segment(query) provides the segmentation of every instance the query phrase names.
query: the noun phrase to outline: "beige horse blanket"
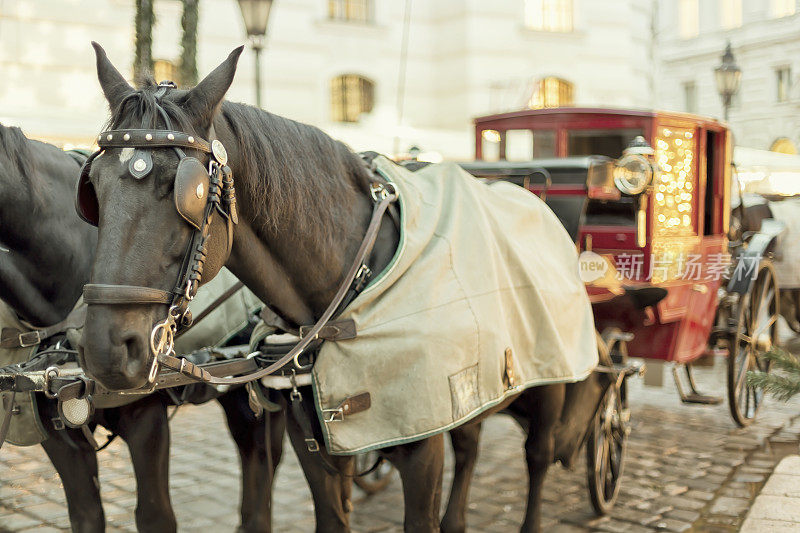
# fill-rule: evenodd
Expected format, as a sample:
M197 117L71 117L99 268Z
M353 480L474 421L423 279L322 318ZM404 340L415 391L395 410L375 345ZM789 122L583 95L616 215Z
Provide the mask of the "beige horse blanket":
M378 171L398 188L401 217L401 235L398 250L390 265L346 308L340 318L353 318L359 335L355 339L324 343L313 371L314 395L328 451L335 454L349 454L422 439L461 424L525 388L543 384L583 380L598 363L592 310L579 275L576 247L555 215L538 197L523 188L502 182L487 186L451 163L433 165L412 173L381 157L376 159ZM336 411L343 399L369 391L372 407L357 414L340 416Z

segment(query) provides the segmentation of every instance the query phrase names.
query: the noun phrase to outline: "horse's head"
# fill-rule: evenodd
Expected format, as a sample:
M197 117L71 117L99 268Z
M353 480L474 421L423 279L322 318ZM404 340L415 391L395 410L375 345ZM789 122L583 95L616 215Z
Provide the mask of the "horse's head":
M100 229L92 275L84 294L89 309L82 342L82 364L93 377L112 390L142 387L153 376L155 356L151 347L170 339L165 326L153 335L154 325L164 322L168 314L178 322L199 284L212 278L225 262L230 249L235 209L231 177L223 147L215 138L212 121L233 78L241 48L237 49L218 67L192 90L180 90L169 84L133 89L108 59L102 48L95 44L99 82L113 112L109 128L98 136L99 151L88 160L79 185L77 206L80 214Z

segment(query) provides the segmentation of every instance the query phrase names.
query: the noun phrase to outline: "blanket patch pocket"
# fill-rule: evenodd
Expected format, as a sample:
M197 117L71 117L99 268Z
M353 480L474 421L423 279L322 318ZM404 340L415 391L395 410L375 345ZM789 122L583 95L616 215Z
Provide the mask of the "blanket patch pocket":
M454 421L461 419L480 407L480 399L478 381L478 363L449 376L449 381L451 394L452 414Z

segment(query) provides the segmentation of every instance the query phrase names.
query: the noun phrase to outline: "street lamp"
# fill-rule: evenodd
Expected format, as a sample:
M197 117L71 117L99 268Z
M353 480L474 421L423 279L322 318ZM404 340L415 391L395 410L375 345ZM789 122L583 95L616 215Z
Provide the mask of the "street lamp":
M714 69L717 89L723 101L724 113L724 121L728 121L729 114L732 98L739 90L741 82L741 70L736 63L732 52L731 43L728 41L725 52L722 57L722 63Z
M255 80L256 104L260 109L261 105L261 79L260 56L261 50L263 49L267 27L273 0L238 0L238 2L244 22L246 31L255 55Z

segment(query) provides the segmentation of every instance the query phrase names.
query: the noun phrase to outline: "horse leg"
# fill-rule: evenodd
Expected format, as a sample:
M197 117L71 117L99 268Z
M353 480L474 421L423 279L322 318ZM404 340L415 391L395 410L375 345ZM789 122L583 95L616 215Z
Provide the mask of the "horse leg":
M439 532L439 515L441 496L444 456L443 435L439 434L432 437L411 443L388 448L380 451L385 457L393 463L398 470L402 481L405 507L404 530L408 532Z
M257 418L250 407L246 388L239 388L217 398L225 412L229 429L239 451L242 476L241 524L237 531L244 532L271 532L271 491L276 467L280 460L282 449L282 442L285 425L285 415L283 410L276 413L264 412L263 416Z
M350 506L347 496L354 467L354 459L349 456L330 456L322 445L317 452L309 452L302 427L295 417L291 409L287 409L287 430L294 450L297 456L311 491L315 509L316 532L334 532L349 531L349 514ZM338 472L330 472L325 467L323 460L334 467ZM312 416L306 408L304 413L306 417ZM305 400L302 405L308 404L310 400ZM307 394L310 399L310 389Z
M454 456L454 475L446 511L441 523L441 531L445 533L457 533L466 531L466 509L470 484L477 460L481 427L481 423L474 423L460 426L451 430L450 435Z
M168 481L169 477L169 451L170 437L166 406L159 395L152 395L128 405L117 408L118 417L110 429L117 432L125 441L129 449L137 484L137 504L135 512L137 530L141 532L173 532L178 529L170 500Z
M528 433L525 443L525 451L529 477L529 485L528 498L525 518L521 528L521 532L540 532L541 516L541 490L549 467L555 460L555 428L560 419L564 404L565 396L565 386L561 384L535 387L522 394L512 407L517 413L521 407L530 421Z
M85 438L80 430L73 429L55 430L49 420L56 415L55 402L40 396L38 400L40 415L49 435L41 444L60 477L63 485L68 507L68 512L72 531L80 533L92 533L105 531L105 519L101 501L97 457L95 451Z

